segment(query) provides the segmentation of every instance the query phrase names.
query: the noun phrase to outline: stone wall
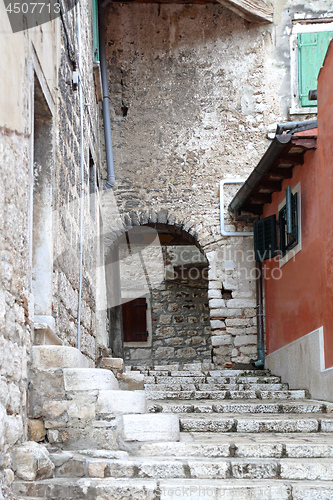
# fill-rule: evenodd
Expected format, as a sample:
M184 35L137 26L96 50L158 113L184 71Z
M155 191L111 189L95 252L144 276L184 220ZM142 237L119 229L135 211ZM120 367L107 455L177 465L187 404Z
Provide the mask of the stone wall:
M99 263L99 235L100 229L99 190L102 186L100 179L100 162L101 150L99 127L99 108L97 104L93 77L92 42L91 24L85 20L91 19L90 2L84 2L81 6L82 68L83 104L82 115L84 131L83 144L83 194L80 190L81 180L80 161L81 157L80 142L80 124L81 116L79 90L74 88L71 84L74 66L77 62L78 47L77 42L77 20L75 10L68 12L65 18L66 29L70 36L69 45L62 44L59 71L58 127L56 131L56 153L54 181L55 232L57 236L55 243L55 253L53 315L55 319L56 331L66 345L77 346L80 238L81 195L83 198L83 281L81 311L81 348L83 353L95 360L96 352L96 280ZM65 39L64 27L62 24L62 39Z
M31 346L34 341L36 315L45 319L65 344L76 345L77 340L80 210L81 203L80 180L80 112L78 91L72 85L74 62L78 65L77 22L75 11L64 13L65 32L63 23L58 19L29 30L13 34L2 2L0 6L0 43L3 50L0 66L2 72L0 99L0 170L1 176L0 199L1 212L0 219L0 496L10 497L8 487L13 479L11 467L11 451L14 445L28 439L27 418L29 412L27 395L31 357ZM106 344L106 325L99 316L100 340L96 342L96 321L98 277L96 271L101 256L99 234L100 220L98 187L92 197L90 175L92 161L97 169L96 177L100 175L99 105L96 100L93 73L91 3L85 0L81 4L83 107L84 141L83 224L83 285L81 321L82 351L94 360L96 356L96 343ZM36 227L36 213L39 217L41 225Z
M226 178L246 178L256 165L269 145L268 134L275 131L276 123L300 118L288 115L291 104L290 71L290 36L293 18L326 16L330 6L327 0L305 5L293 0L275 0L274 5L274 22L261 25L251 24L221 5L142 4L112 3L107 8L107 49L116 180L114 193L120 216L120 224L108 217L109 203L105 199L105 216L108 229L120 232L148 222L174 225L193 235L209 260L210 311L215 362L220 365L246 363L256 356L255 321L255 281L252 237L222 237L220 229L219 181ZM228 204L239 187L238 183L226 188L225 207L226 231L248 231L253 228L234 222L227 210Z
M163 284L152 292L151 297L152 331L151 345L144 345L140 347L137 342L133 348L128 342L124 350L126 363L133 366L140 365L154 366L160 364L181 364L197 361L211 361L211 335L209 319L207 267L193 265L190 269L190 276L187 268L178 269L178 275L171 279L165 280Z
M28 180L26 175L29 146L28 140L23 136L7 130L1 129L0 134L1 164L12 165L9 174L2 177L0 192L1 213L0 246L1 250L0 273L0 499L2 486L5 493L13 478L13 474L10 468L11 463L9 453L11 449L23 436L26 422L27 370L27 358L29 354L31 340L31 318L33 313L29 279L29 252L24 229L29 226L28 219Z
M209 277L211 324L214 337L214 361L218 364L249 362L256 349L253 338L253 318L247 316L250 302L252 308L255 288L254 281L245 276L242 268L250 269L254 262L243 262L252 251L252 243L244 237L231 239L222 237L220 230L219 181L226 177L245 176L252 170L267 146L266 132L268 125L280 116L281 110L271 82L270 62L267 57L273 50L271 26L252 26L221 5L113 4L108 7L107 26L108 67L110 85L116 182L114 193L124 227L128 228L139 224L159 222L176 226L195 237L199 247L206 253L209 263ZM239 329L225 323L227 317L230 321L235 317L244 323ZM240 224L235 224L227 217L227 230L244 230ZM249 348L238 344L243 338L236 340L236 335L248 335ZM236 246L240 251L235 257L229 256L230 248ZM229 188L230 199L240 186L236 184ZM228 300L222 298L223 289L231 291ZM105 213L108 228L113 224ZM278 78L278 70L273 77Z

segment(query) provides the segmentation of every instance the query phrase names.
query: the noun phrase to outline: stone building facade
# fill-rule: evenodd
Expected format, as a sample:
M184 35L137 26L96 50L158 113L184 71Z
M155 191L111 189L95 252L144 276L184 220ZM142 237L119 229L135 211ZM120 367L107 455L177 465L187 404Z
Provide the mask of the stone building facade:
M216 3L199 4L129 3L109 2L106 6L106 42L116 178L114 189L102 193L102 178L106 176L101 128L99 67L94 62L92 2L83 0L78 5L50 22L12 34L4 3L0 4L1 81L0 104L0 207L0 495L10 498L9 487L14 477L10 453L15 445L28 439L28 391L33 344L43 343L79 347L89 366L95 366L101 351L109 347L106 314L107 304L103 245L108 259L114 241L134 227L147 225L168 236L177 234L199 249L209 266L207 279L165 280L151 291L151 330L153 342L142 356L138 355L146 346L125 345L125 358L129 363L190 362L196 357L226 367L249 363L256 353L255 276L253 272L252 239L241 234L251 230L250 226L233 222L226 209L242 178L246 177L266 149L269 135L277 122L288 120L293 98L289 85L293 75L291 39L295 22L327 21L333 14L328 0L319 0L304 5L296 0L274 0L273 23L250 23L223 5ZM225 229L238 235L222 236L219 184L225 178L237 179L237 183L226 186L224 202ZM185 304L195 305L196 314L185 308ZM307 115L292 114L293 119ZM173 252L171 243L166 252Z
M209 307L212 332L213 361L220 365L248 364L256 355L256 322L255 275L252 238L241 234L253 229L230 218L227 208L241 181L247 177L266 149L277 123L311 117L311 110L295 109L294 101L295 67L295 27L328 21L331 16L329 1L302 3L292 0L274 0L273 22L250 23L221 3L198 4L110 3L106 6L107 31L106 35L116 180L113 192L120 215L117 223L111 218L110 203L104 198L106 226L117 235L135 226L148 224L155 228L164 223L172 230L179 228L192 237L209 262ZM221 211L220 182L225 179L235 179L234 183L224 185L224 206ZM225 231L238 234L221 235L221 212L225 212Z
M98 90L99 67L94 64L91 2L86 1L70 10L63 9L62 16L51 21L23 31L12 32L3 1L0 6L0 42L2 50L1 66L0 119L0 167L1 175L0 200L1 208L0 252L1 256L0 291L0 499L13 479L10 452L14 445L28 439L28 389L33 344L47 343L77 347L79 341L82 352L94 362L101 346L107 346L104 279L101 271L103 264L103 248L99 238L101 219L100 203L101 169L100 116ZM80 283L80 256L82 252L82 287ZM80 81L74 83L77 73Z

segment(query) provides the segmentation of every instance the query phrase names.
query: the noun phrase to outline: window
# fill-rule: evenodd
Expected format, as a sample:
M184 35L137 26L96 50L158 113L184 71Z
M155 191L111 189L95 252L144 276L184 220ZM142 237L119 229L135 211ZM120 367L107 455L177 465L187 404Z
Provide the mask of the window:
M287 188L286 199L279 205L278 210L279 246L279 265L282 266L297 254L301 249L301 201L300 182L292 190ZM255 261L260 262L274 258L277 254L277 227L276 214L268 217L255 221L254 226L254 243Z
M279 244L280 254L282 257L286 255L286 253L296 246L298 242L298 206L297 199L298 193L291 194L289 204L290 202L290 228L288 228L288 216L287 203L279 212Z
M299 22L293 26L291 41L291 66L292 88L292 102L291 113L317 113L317 101L310 101L308 98L308 92L317 88L317 83L318 75L326 54L328 46L333 36L333 22L323 22L314 24L310 24Z
M265 260L273 258L275 256L277 248L276 227L276 217L277 216L274 215L255 221L254 226L254 241L255 259L257 262L261 262Z
M301 197L300 182L294 188L290 190L289 201L288 205L290 206L289 222L290 228L287 227L287 205L288 189L286 199L278 206L279 214L279 235L280 267L281 267L295 256L301 249Z

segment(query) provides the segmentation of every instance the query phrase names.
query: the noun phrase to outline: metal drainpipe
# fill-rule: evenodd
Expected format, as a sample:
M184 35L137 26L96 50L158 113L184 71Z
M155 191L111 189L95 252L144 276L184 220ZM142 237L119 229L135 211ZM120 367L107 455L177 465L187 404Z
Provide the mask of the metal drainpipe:
M77 339L77 348L81 351L81 327L80 323L81 319L82 285L83 263L83 222L84 200L84 136L83 113L83 100L82 77L81 68L82 70L81 36L80 11L80 1L77 5L78 33L78 82L80 109L80 231L79 254L79 279L78 314Z
M257 306L256 310L257 322L257 360L252 364L257 368L264 368L265 360L264 330L263 313L263 278L262 273L263 267L262 262L256 262L256 275L257 273L256 282L256 292Z
M103 117L105 141L107 168L107 180L104 186L104 190L110 189L115 184L114 166L112 144L110 109L108 87L107 71L106 56L105 35L104 8L99 8L99 17L100 27L99 31L100 51L100 65L102 82L103 102Z

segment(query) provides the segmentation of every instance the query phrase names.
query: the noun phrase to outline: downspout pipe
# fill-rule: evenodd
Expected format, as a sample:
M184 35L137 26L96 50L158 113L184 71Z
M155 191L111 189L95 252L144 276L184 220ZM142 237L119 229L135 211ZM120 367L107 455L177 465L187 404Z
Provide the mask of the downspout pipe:
M79 280L78 303L77 335L77 346L78 350L81 350L81 318L82 298L83 276L83 225L84 203L84 121L83 95L82 70L82 59L81 36L81 18L80 1L77 4L77 25L78 47L78 69L79 77L78 84L80 108L80 226L79 249Z
M105 142L107 169L107 179L103 190L107 190L113 187L115 183L114 164L113 156L111 128L110 109L108 86L106 54L105 31L104 8L99 8L99 20L100 26L99 33L100 55L100 64L102 84L103 100L103 118Z
M299 121L291 122L279 123L277 124L276 135L279 135L285 132L288 133L295 133L319 127L318 126L318 121L317 119L315 120L311 120Z
M256 295L257 305L256 309L257 323L257 360L252 363L254 367L259 369L264 368L265 362L265 353L264 332L263 309L263 266L262 262L256 262Z

